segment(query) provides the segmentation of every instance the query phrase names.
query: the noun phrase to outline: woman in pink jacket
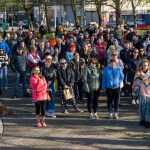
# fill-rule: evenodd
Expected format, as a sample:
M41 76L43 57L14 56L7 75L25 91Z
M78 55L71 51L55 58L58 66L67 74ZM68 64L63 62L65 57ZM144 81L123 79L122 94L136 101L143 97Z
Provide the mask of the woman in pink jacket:
M46 101L48 97L47 92L47 84L45 79L42 75L42 77L39 76L40 70L38 66L34 67L36 68L33 68L30 80L30 85L32 89L32 99L34 103L35 101L36 112L37 122L37 126L40 127L45 127L47 126L45 122L45 101ZM40 117L41 115L42 122L40 122Z

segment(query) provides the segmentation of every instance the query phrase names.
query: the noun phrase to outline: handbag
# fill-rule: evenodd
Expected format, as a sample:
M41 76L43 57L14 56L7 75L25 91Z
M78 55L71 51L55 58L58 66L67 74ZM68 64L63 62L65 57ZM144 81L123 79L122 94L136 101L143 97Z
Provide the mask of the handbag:
M74 93L72 89L73 88L66 88L68 89L64 89L63 92L64 99L67 100L74 99Z

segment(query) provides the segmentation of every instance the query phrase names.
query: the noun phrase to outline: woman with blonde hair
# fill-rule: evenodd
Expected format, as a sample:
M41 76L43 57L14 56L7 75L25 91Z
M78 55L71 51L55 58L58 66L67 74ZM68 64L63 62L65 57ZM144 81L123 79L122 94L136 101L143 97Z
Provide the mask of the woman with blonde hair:
M134 86L133 91L133 93L137 95L135 96L138 96L139 102L139 109L140 121L140 125L144 125L146 128L150 128L150 62L147 60L143 60L136 74L135 73L133 88Z
M85 43L82 45L81 58L83 58L84 59L86 64L88 64L89 63L90 53L88 46L89 45Z
M30 81L30 85L32 89L32 99L35 104L36 110L37 126L38 127L47 127L46 123L45 122L45 103L48 98L47 91L47 83L45 79L46 78L42 76L42 77L39 76L40 72L40 70L39 66L36 66L36 67L32 69ZM39 120L42 119L42 121Z

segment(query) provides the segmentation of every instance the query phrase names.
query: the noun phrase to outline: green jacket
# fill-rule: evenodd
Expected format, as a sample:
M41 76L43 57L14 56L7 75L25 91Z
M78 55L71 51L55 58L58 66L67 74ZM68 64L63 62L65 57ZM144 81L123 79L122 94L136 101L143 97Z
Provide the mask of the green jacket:
M91 66L86 67L83 72L83 85L84 85L83 87L86 93L87 92L94 91L98 91L100 88L100 75L101 77L100 72L100 70L90 65Z

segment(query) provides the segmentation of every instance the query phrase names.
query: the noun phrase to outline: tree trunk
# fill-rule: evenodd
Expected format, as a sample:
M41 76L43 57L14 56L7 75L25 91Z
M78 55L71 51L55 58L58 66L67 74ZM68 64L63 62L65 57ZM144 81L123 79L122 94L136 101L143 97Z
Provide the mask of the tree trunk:
M33 26L31 17L30 12L28 9L25 9L26 16L29 23L29 28L30 30Z
M137 29L136 18L136 14L134 2L135 1L131 0L132 10L134 22L134 28Z
M77 13L76 6L76 0L72 0L71 3L72 1L72 6L71 4L73 13L74 14L75 24L77 27L78 23Z
M102 26L102 15L101 8L102 4L101 6L101 0L99 1L100 0L95 0L95 3L97 11L99 21L99 25Z
M116 6L116 8L115 12L116 16L116 26L120 25L122 20L121 14L121 10L120 6L121 8L120 4L120 0L116 0L116 4L115 2Z
M47 2L45 0L45 15L47 24L48 32L49 34L51 32L50 19L49 15L48 15Z

